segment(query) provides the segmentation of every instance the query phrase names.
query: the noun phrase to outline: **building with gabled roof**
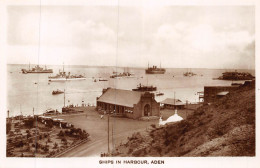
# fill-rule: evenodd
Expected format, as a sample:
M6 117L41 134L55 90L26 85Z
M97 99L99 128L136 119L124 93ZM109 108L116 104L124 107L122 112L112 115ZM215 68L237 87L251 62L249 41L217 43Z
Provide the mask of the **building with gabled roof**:
M204 104L212 103L216 101L217 100L222 97L239 88L239 85L234 85L232 86L204 86Z
M177 99L167 98L166 99L160 102L163 106L163 108L174 109L184 109L185 103L184 104L181 100Z
M117 116L121 116L129 118L136 119L146 116L159 116L160 106L160 104L155 100L154 95L153 93L145 92L139 92L127 90L117 89L112 88L108 88L103 90L103 92L101 96L97 98L97 110L98 110L105 113L110 113Z

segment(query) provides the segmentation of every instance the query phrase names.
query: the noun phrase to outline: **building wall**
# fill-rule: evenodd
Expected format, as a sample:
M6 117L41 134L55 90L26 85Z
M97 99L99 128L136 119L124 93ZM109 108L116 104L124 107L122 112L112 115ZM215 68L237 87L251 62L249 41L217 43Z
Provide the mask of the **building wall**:
M204 102L205 104L215 102L218 98L217 94L220 92L225 91L230 91L235 90L239 87L237 86L205 86L204 89Z
M145 116L144 111L145 106L148 104L150 107L150 116L159 116L160 110L160 103L156 102L154 98L154 94L144 93L146 94L142 95L140 102L137 104L141 104L138 106L138 110L139 112L138 117L142 117Z
M167 109L179 109L177 110L181 109L185 109L184 108L185 105L174 105L168 104L164 104L163 107Z
M144 116L144 109L147 104L150 106L150 116L159 116L160 110L160 103L156 102L154 98L154 94L146 93L144 93L141 97L139 102L138 103L133 105L134 107L132 108L121 106L108 104L103 102L99 102L97 99L97 109L105 110L109 111L110 107L113 109L117 109L114 111L128 118L137 119ZM127 109L131 109L132 112L128 112L124 111ZM114 107L116 106L116 108Z

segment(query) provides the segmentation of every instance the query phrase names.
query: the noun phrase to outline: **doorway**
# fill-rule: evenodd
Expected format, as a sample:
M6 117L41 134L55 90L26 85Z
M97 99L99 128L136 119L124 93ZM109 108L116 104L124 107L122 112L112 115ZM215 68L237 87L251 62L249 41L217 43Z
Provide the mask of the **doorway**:
M144 107L144 116L148 116L149 113L151 116L150 111L150 105L148 104L147 103Z

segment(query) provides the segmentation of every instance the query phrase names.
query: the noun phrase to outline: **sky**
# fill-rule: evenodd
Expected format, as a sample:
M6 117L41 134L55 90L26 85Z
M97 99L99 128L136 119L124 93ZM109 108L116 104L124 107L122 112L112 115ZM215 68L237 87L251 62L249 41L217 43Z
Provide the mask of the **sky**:
M74 65L107 66L142 67L146 67L148 63L154 65L170 68L209 68L232 69L255 69L255 6L144 6L43 6L11 6L7 7L7 34L6 38L7 46L7 63L12 64L50 64L59 65L63 63Z

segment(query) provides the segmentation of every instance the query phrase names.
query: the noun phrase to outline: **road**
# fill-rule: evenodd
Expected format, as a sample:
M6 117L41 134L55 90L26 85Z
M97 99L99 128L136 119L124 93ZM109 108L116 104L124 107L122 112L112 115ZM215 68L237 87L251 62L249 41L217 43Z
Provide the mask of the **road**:
M90 142L81 145L64 154L58 157L77 157L96 156L100 157L100 154L108 151L108 141L107 137L103 137L98 139L97 139L89 141ZM121 142L125 142L126 141L128 136L135 132L143 131L146 130L142 128L142 129L133 130L118 134L114 135L114 146L116 146L120 144ZM112 139L110 136L110 151L112 148Z

